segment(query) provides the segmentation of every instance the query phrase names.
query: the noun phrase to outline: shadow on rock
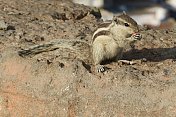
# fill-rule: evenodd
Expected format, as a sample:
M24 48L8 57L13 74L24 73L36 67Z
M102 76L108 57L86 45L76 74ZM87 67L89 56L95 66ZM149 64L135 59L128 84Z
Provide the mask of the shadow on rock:
M176 47L172 47L174 48L155 48L149 49L145 48L141 50L134 49L126 52L124 52L123 57L123 59L128 60L137 59L135 60L139 59L143 59L144 58L148 60L149 61L157 62L162 61L168 59L176 59Z

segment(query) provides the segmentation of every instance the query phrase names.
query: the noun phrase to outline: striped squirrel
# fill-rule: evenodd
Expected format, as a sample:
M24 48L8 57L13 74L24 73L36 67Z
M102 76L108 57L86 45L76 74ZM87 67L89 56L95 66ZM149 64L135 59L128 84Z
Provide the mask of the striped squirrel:
M120 60L122 56L123 49L128 43L141 38L141 35L137 32L139 32L139 29L137 24L131 17L124 13L116 17L115 15L112 20L113 21L102 23L99 27L94 33L92 37L92 44L87 44L86 42L78 40L66 40L62 39L54 40L50 42L43 44L33 46L27 49L23 49L19 51L18 52L19 55L23 57L25 56L29 56L38 54L42 52L45 52L55 50L61 48L67 48L76 51L80 59L84 60L88 59L92 62L93 62L98 72L104 72L106 68L102 65L101 65L103 61L115 59L116 60Z

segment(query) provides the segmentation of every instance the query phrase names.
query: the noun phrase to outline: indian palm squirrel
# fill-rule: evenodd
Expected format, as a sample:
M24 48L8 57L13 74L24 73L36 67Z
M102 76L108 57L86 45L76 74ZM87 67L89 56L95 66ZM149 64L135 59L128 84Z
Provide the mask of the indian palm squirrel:
M98 72L105 72L105 68L103 64L102 66L102 62L106 60L110 60L114 59L118 61L119 60L121 59L123 51L123 48L128 44L130 44L127 42L133 42L133 41L141 39L141 34L140 36L138 25L135 20L134 20L129 16L125 13L124 13L117 16L113 16L113 19L110 21L102 23L98 28L93 34L92 38L92 42L93 43L89 44L86 42L78 40L71 40L59 39L48 42L47 43L34 46L24 49L18 51L18 54L23 57L25 56L29 56L38 54L42 52L46 52L55 50L61 48L67 48L75 51L82 60L88 59L92 61L94 64Z

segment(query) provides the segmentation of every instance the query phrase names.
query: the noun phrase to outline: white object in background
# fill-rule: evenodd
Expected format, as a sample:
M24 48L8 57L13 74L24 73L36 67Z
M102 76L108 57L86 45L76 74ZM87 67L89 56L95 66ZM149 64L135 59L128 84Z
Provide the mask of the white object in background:
M99 8L104 6L104 0L91 0L93 4L92 5L92 6L96 7L100 7Z
M73 2L86 5L89 6L99 7L103 7L104 3L104 0L73 0Z
M74 3L83 4L89 6L91 5L91 0L73 0Z
M161 21L165 20L167 17L168 12L167 9L166 9L162 7L158 7L157 9L156 7L155 14L156 19L157 19Z
M138 15L133 15L132 18L133 18L141 25L147 24L150 25L157 26L161 24L163 20L165 20L167 17L168 12L167 9L157 6L159 7L155 7L151 8L151 7L147 9L146 8L147 13L145 13Z
M171 6L176 9L176 0L166 0L166 3L170 5Z

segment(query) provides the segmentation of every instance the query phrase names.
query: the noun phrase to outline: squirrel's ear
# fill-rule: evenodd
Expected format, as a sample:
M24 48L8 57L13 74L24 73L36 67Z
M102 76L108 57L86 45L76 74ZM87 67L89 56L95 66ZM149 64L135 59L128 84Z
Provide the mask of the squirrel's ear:
M127 15L125 11L123 11L122 15L123 13L123 15Z
M118 22L118 17L114 15L113 17L113 21Z

